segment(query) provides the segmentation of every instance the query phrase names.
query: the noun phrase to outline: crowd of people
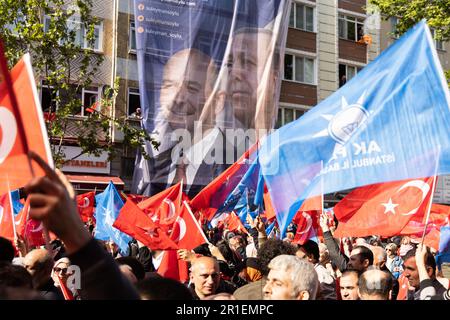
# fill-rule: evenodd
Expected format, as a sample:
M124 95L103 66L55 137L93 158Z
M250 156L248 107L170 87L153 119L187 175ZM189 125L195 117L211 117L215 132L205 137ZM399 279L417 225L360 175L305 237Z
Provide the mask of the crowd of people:
M46 176L34 179L25 188L30 204L30 217L42 221L45 228L56 236L48 248L28 248L18 239L15 245L4 238L0 238L0 299L42 299L59 300L78 299L217 300L408 300L450 299L449 279L443 277L434 257L435 252L420 243L415 243L407 237L396 237L385 239L374 237L351 239L335 239L326 214L321 217L320 224L323 234L319 242L308 240L301 244L293 243L290 236L283 240L267 237L264 223L260 217L249 219L250 227L248 233L231 232L225 228L214 228L206 231L210 242L191 250L181 249L177 251L178 258L188 262L190 274L186 283L163 277L156 272L159 265L162 251L151 249L134 240L130 244L129 256L121 256L115 244L94 239L92 232L79 217L72 187L61 173L48 167L46 163L33 153L32 158L45 170Z

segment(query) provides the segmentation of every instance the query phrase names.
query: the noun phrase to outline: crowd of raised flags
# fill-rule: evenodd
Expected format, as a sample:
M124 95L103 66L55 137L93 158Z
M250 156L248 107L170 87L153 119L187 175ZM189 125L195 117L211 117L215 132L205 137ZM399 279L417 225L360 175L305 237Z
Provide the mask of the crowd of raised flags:
M432 202L437 176L450 173L449 91L433 45L430 30L422 21L381 55L341 89L300 118L276 131L249 149L243 156L190 200L183 191L183 181L158 194L147 198L119 193L111 182L102 193L90 192L76 196L81 221L92 227L93 236L98 240L115 242L123 256L130 254L130 240L135 239L153 251L165 250L164 256L158 268L158 274L184 282L188 281L188 264L177 256L177 249L191 250L212 241L207 235L210 229L220 229L241 234L249 233L251 221L262 219L268 235L302 245L309 240L324 241L319 219L324 214L329 216L329 223L339 222L334 235L339 238L377 236L383 237L408 236L434 249L438 254L438 263L449 262L448 238L450 207ZM43 176L43 171L32 167L26 156L30 146L51 164L51 158L44 142L45 134L40 125L41 121L32 121L33 112L25 112L23 96L33 97L36 93L33 86L15 102L10 91L28 85L32 78L30 61L27 56L11 72L13 89L10 83L2 82L0 113L15 115L15 128L0 121L3 131L0 142L0 228L0 236L15 242L22 238L30 248L45 245L47 232L42 223L29 218L26 197L20 199L15 189L21 187L34 176ZM323 195L345 189L354 189L331 210L324 207ZM37 110L34 115L37 120L41 116ZM288 232L294 224L296 233ZM7 139L15 141L11 147ZM50 240L57 237L50 233Z

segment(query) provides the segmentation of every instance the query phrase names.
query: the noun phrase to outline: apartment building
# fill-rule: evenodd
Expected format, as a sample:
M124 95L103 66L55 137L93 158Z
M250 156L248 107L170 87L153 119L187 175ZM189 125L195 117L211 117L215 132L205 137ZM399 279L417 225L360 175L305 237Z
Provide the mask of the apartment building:
M374 59L379 53L378 31L365 29L364 24L368 17L365 12L366 0L293 0L289 22L289 28L287 38L284 71L284 77L281 88L280 105L276 127L279 127L296 119L318 103L326 98L354 76L370 61ZM371 39L371 45L366 44L363 37L369 35Z

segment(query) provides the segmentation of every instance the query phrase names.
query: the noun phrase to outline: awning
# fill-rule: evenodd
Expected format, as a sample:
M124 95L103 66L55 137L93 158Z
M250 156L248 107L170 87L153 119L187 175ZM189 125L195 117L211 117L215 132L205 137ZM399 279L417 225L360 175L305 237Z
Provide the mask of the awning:
M75 190L83 191L104 190L111 180L115 186L119 190L123 190L125 185L125 184L121 178L116 176L105 176L83 175L66 175L67 179L71 182Z

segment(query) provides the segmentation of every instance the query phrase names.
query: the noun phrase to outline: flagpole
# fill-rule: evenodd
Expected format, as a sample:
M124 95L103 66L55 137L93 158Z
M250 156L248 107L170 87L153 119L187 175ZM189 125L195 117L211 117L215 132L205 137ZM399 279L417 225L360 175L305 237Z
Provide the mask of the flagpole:
M440 145L438 148L437 160L436 161L434 176L431 191L429 203L427 207L427 209L425 225L421 241L421 245L423 245L426 232L428 226L431 209L434 193L435 189L435 185L437 178L437 173L439 165L440 153Z
M323 176L321 173L320 179L321 195L321 215L324 214L324 194L323 189L324 191L323 184ZM323 160L321 160L321 171L320 171L322 174L323 166Z
M211 244L204 233L201 227L195 218L195 217L190 207L186 201L185 199L183 202L183 203L186 207L194 222L198 229L199 229L200 233L204 239L205 241L208 245Z
M9 175L7 175L8 197L9 195L10 208L12 223L14 236L14 240L17 241L18 238L15 223L14 210L13 205L11 193L9 179Z

